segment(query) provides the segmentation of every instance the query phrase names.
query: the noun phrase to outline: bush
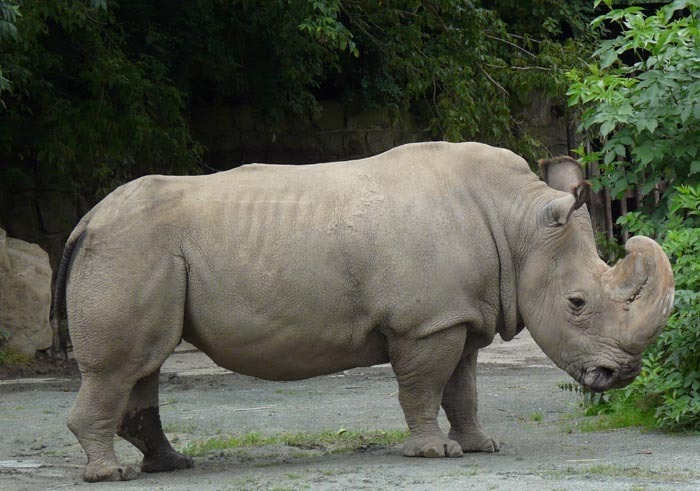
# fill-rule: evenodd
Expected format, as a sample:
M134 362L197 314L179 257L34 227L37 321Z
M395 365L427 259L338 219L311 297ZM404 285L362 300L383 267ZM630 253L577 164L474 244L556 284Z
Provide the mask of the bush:
M0 0L0 11L5 18L11 17L13 28L7 35L0 28L0 66L7 81L1 83L0 134L0 189L21 183L22 176L41 175L42 181L54 184L70 181L91 202L124 181L148 173L194 172L203 148L191 138L185 112L186 94L175 87L169 75L169 66L162 60L143 52L136 55L129 51L129 38L117 16L118 7L108 9L105 0L24 0L18 10L5 0Z
M601 178L595 183L598 187L608 187L614 197L619 197L632 186L639 186L643 194L648 194L656 184L662 181L672 184L700 182L700 58L696 55L700 50L700 0L678 0L649 16L645 15L641 7L612 10L594 20L593 25L619 26L622 32L618 37L605 41L596 52L598 63L589 66L586 76L578 71L568 72L573 83L568 92L570 105L580 107L582 111L579 131L584 135L584 143L601 150L587 153L580 149L584 162L601 161ZM669 185L667 195L673 193L673 187ZM662 216L665 202L657 215Z
M19 6L14 2L6 0L0 0L0 40L6 38L13 39L17 39L17 31L15 25L16 20L19 14ZM3 103L1 98L3 91L8 91L11 87L10 81L3 76L2 68L2 64L0 61L0 105Z
M656 343L645 356L642 372L635 382L614 397L643 408L655 408L655 418L658 426L669 430L700 431L700 185L693 187L685 185L676 188L669 202L669 217L660 227L658 239L670 259L673 266L676 287L675 310ZM624 217L621 222L632 232L650 228L652 221L648 218L638 214Z
M582 109L580 130L584 137L584 144L579 151L587 162L602 160L601 176L595 185L609 187L614 195L620 195L632 186L639 186L645 195L659 182L666 182L666 189L660 203L646 202L644 209L622 216L619 222L631 232L656 237L672 262L676 284L675 310L657 341L645 355L642 372L632 385L598 398L589 408L589 413L620 413L634 409L641 417L652 412L656 426L673 431L700 431L700 57L700 0L678 0L650 15L645 15L641 8L614 9L594 21L594 25L619 25L622 31L619 36L603 43L596 53L599 62L589 67L588 75L571 71L570 104ZM585 153L584 148L601 149Z
M592 15L591 1L518 0L494 1L432 0L426 2L342 0L211 0L172 2L149 0L0 0L0 106L0 187L22 187L35 174L44 182L68 181L92 203L124 181L149 173L197 173L205 150L197 141L189 117L194 108L246 104L254 108L256 118L274 133L284 133L286 115L318 112L321 100L340 99L359 107L386 106L417 111L431 126L436 137L454 140L472 139L507 146L534 161L545 149L524 127L522 110L530 106L533 92L543 92L562 104L567 83L565 71L574 66L583 66L596 35L585 28Z

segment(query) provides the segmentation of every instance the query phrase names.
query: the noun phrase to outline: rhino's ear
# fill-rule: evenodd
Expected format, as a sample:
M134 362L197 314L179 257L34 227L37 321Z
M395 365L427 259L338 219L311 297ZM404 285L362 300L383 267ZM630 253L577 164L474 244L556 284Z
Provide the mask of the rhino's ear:
M546 224L556 226L561 225L565 225L569 220L574 211L584 205L590 197L591 187L587 181L583 181L573 189L571 194L555 199L548 203L544 208L543 212Z
M570 192L583 182L583 169L580 163L572 158L567 156L556 157L538 160L541 178L551 187L560 191Z

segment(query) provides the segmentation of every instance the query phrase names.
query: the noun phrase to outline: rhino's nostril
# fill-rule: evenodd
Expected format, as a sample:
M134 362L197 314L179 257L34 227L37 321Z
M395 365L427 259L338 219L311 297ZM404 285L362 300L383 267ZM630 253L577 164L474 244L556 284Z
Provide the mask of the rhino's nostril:
M615 376L615 372L611 369L606 367L599 366L587 369L582 381L582 384L597 392L603 391L609 389L613 384Z
M614 371L612 369L605 367L598 367L595 369L598 373L598 377L599 377L603 380L608 381L612 379L614 375Z

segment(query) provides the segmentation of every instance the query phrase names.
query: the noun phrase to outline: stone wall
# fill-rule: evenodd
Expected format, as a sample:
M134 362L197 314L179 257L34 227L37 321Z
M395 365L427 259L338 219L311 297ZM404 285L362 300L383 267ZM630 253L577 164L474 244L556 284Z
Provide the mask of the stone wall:
M273 129L265 125L250 106L221 106L200 108L191 116L195 137L208 148L207 160L217 169L230 168L253 162L278 163L300 163L323 162L364 157L382 152L400 144L432 139L430 132L414 114L385 107L367 111L359 111L348 105L338 102L323 103L320 114L287 118Z
M28 242L37 244L48 253L52 270L56 271L62 252L63 246L73 228L79 220L89 209L90 205L77 193L64 186L54 185L36 180L22 189L0 195L0 227L5 229L8 235Z
M549 97L541 93L533 93L531 97L531 105L523 111L524 128L531 135L541 141L553 156L567 155L570 149L576 148L576 143L569 140L573 137L568 125L567 116L563 107L554 103Z
M322 162L358 158L376 154L405 143L434 139L426 122L429 118L420 111L413 113L385 107L361 112L349 105L333 101L323 103L320 114L309 116L299 116L285 120L275 130L266 126L249 106L221 106L200 108L193 113L192 118L195 137L208 148L207 161L217 169L226 169L253 162L280 163L301 163ZM543 142L552 155L566 155L570 147L566 116L561 108L540 92L532 95L532 105L523 111L524 127L531 134Z

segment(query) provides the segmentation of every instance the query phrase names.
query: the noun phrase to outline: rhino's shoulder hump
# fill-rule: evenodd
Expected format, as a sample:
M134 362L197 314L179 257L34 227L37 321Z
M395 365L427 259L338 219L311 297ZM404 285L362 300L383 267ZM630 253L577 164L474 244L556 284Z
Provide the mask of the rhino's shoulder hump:
M529 170L529 166L525 160L510 150L478 142L459 142L431 141L405 144L394 148L376 157L384 156L394 158L409 155L415 155L423 157L445 158L456 157L463 161L484 162Z
M488 165L507 167L517 170L530 170L528 163L521 157L510 150L503 148L477 142L463 142L452 144L454 153L470 160Z

